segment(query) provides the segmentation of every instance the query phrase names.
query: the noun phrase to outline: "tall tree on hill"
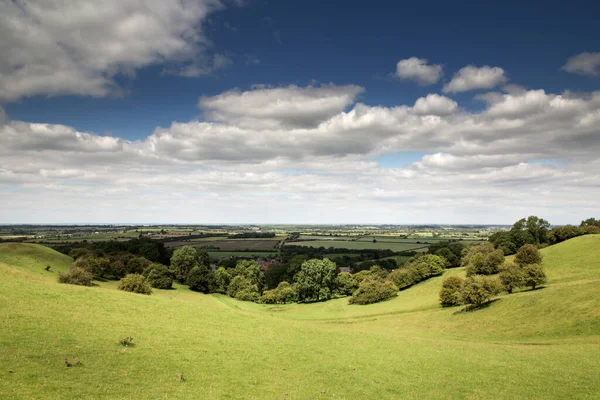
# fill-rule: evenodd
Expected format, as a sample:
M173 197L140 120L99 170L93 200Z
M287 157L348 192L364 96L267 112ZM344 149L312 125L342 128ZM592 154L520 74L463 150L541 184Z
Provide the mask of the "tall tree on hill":
M299 302L306 302L326 300L330 299L336 288L337 280L337 267L335 263L326 258L322 260L316 259L308 260L302 264L301 269L295 276Z
M190 271L195 267L199 265L198 258L198 254L195 248L188 246L183 246L183 247L176 249L171 258L171 266L177 280L181 282L185 282L187 276Z
M525 230L533 237L534 244L547 243L548 241L547 237L550 226L549 222L543 219L536 216L529 216L518 221L513 225L512 230L515 231L521 231Z

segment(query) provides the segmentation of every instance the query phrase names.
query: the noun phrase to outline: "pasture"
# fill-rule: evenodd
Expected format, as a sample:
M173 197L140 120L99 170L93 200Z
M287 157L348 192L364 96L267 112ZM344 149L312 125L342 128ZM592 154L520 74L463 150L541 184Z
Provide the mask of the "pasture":
M335 240L320 240L302 241L286 242L287 245L311 247L317 248L322 247L328 248L331 247L355 250L376 249L388 249L396 252L413 250L417 251L421 250L426 252L428 245L426 244L417 244L416 241L407 242L397 241L378 241L374 244L371 238L371 241Z
M177 285L174 290L157 290L150 296L119 292L115 282L99 282L97 287L81 287L57 284L56 272L69 266L71 259L39 245L0 244L0 375L0 399L72 399L79 398L132 399L424 399L464 398L469 399L599 399L600 393L600 235L580 237L542 250L549 282L544 288L502 296L486 308L472 312L461 312L461 307L440 308L437 297L442 277L434 278L401 292L396 299L367 306L349 306L346 298L311 304L267 305L241 302L222 295L202 295ZM119 338L133 336L135 347L121 347ZM83 364L66 368L64 358L75 356ZM443 275L465 274L459 267ZM42 270L49 262L56 266L50 273Z

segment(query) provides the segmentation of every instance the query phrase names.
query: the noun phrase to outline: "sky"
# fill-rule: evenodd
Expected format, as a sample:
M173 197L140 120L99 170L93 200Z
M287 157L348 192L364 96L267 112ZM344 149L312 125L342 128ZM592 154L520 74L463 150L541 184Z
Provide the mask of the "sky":
M140 0L0 0L0 223L139 223L452 224L509 224L527 215L539 215L554 224L579 223L582 219L600 216L600 3L589 1L424 2L411 4L396 1Z

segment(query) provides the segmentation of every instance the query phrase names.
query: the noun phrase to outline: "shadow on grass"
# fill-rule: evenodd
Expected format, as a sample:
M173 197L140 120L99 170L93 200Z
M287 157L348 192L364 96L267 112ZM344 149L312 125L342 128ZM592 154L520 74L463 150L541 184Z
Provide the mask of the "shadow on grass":
M462 313L471 312L484 309L489 307L490 306L494 303L501 300L502 299L494 299L492 300L487 302L483 304L478 306L474 305L469 305L460 310L456 311L454 315Z

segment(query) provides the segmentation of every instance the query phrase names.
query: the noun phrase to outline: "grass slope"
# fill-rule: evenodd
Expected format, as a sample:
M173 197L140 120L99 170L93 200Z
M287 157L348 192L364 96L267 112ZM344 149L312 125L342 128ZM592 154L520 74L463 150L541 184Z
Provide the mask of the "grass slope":
M146 296L117 292L112 282L92 289L29 278L37 269L2 261L0 274L0 398L39 398L62 399L88 398L131 399L259 399L462 398L473 399L600 398L600 282L600 235L577 238L543 250L549 281L546 288L504 296L485 309L466 313L457 308L443 309L436 302L441 279L435 278L404 291L392 301L369 306L349 306L346 299L307 305L269 306L236 301L224 296L195 294L182 287ZM81 359L83 366L66 368L62 358L73 355ZM135 338L136 347L122 348L117 339L130 335ZM18 260L19 253L13 248L10 260ZM0 248L0 259L6 259L5 248ZM445 274L464 274L459 268ZM187 380L178 379L182 371Z
M45 246L37 244L13 243L0 243L0 264L14 267L37 276L56 279L58 273L68 270L73 263L72 258ZM45 267L51 265L50 271L45 271Z

